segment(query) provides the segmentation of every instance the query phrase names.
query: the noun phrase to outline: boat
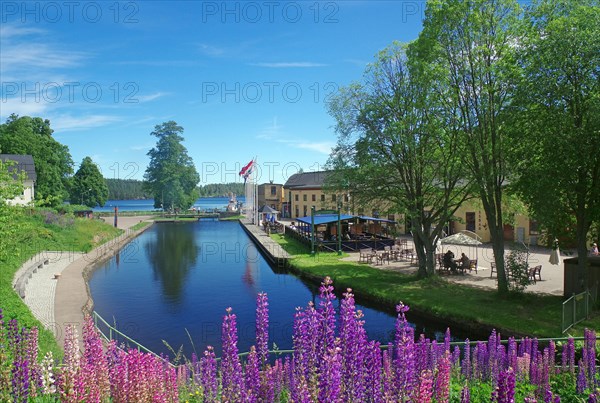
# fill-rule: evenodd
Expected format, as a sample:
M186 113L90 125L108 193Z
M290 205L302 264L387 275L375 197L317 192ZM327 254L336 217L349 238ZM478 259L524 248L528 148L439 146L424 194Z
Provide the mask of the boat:
M230 193L230 197L229 202L226 208L226 211L229 212L236 212L239 210L238 203L236 199L236 196L232 193Z

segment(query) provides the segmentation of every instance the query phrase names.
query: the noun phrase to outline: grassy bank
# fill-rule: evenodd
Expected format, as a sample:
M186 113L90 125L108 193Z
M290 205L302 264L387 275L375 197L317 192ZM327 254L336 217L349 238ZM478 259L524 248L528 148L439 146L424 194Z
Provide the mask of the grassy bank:
M316 257L311 257L307 248L294 239L275 234L271 236L293 256L291 265L302 274L318 281L326 276L333 278L336 289L351 287L355 294L383 304L395 306L400 300L419 313L463 327L482 330L495 328L504 333L542 337L561 337L562 297L533 294L529 293L515 294L502 298L494 291L452 283L442 278L419 279L415 276L377 269L363 264L341 261L346 254L340 257L335 253L319 253ZM600 316L597 312L593 317L570 330L568 334L583 335L583 328L600 329Z
M26 214L20 209L10 209L10 224L15 230L12 236L0 238L1 250L6 252L0 254L0 306L3 311L5 323L14 318L18 320L20 326L30 327L36 326L40 329L39 338L41 354L51 350L56 357L61 357L62 353L51 331L45 329L42 325L32 314L22 300L12 288L12 280L17 270L29 259L38 253L45 250L87 252L120 234L122 231L104 223L104 221L60 216L48 211Z

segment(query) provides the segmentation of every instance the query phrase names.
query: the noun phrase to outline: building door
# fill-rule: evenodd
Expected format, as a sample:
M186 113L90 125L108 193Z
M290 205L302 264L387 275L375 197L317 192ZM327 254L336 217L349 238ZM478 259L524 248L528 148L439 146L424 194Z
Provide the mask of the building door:
M517 241L525 243L525 228L523 227L517 227Z
M475 232L476 224L476 217L475 212L466 212L466 218L465 216L466 226L466 230L470 231Z
M504 224L503 230L504 232L504 240L507 241L514 241L514 228L512 225L508 224Z

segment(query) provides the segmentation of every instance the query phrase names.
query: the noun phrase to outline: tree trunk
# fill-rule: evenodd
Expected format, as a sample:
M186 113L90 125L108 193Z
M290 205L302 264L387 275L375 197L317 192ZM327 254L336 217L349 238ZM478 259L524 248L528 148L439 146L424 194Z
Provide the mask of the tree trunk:
M508 279L507 279L504 261L504 239L503 226L497 224L496 220L492 220L488 218L488 223L491 236L492 245L494 256L494 260L496 265L498 284L498 293L505 296L508 292ZM493 217L489 214L486 214L487 217Z
M419 232L415 234L416 230L413 234L413 240L415 247L415 251L417 255L418 259L418 274L417 272L419 278L424 278L428 276L427 266L426 265L425 250L424 245Z
M585 212L580 211L576 216L577 223L576 226L577 251L578 255L577 279L581 290L585 290L589 288L587 274L588 257L587 240L587 236L590 226L585 218Z

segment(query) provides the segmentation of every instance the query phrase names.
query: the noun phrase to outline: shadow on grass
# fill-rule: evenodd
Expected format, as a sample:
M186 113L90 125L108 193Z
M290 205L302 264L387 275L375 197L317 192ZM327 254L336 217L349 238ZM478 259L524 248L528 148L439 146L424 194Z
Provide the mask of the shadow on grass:
M417 276L382 270L366 265L353 262L341 261L346 254L339 256L335 253L319 253L315 256L311 256L308 248L297 240L277 234L272 236L292 256L291 265L303 276L308 276L316 282L327 276L332 278L337 289L351 287L357 296L361 295L382 304L393 306L401 301L423 314L463 326L495 328L503 332L505 336L512 335L518 336L527 335L541 337L561 337L562 297L527 293L512 293L506 296L501 296L495 291L449 282L438 276L422 279ZM600 314L583 323L588 327L595 328L600 327ZM583 334L583 326L572 329L572 335Z

